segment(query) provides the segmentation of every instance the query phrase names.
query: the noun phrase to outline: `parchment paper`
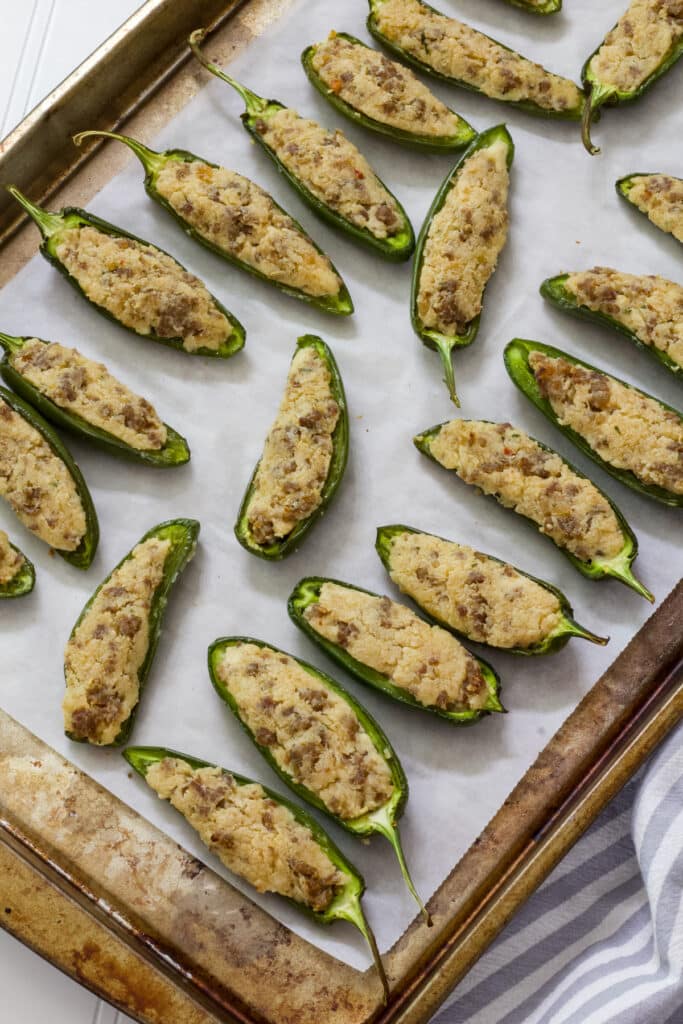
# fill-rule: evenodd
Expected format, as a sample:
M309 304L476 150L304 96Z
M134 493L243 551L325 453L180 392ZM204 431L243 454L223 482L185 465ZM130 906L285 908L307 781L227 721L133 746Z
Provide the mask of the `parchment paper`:
M171 597L164 631L132 742L163 744L221 763L283 789L215 695L206 672L206 646L217 636L244 632L267 640L335 674L383 723L405 766L412 790L401 832L418 888L426 898L440 884L559 725L652 610L644 600L615 581L591 582L580 576L548 540L420 455L410 441L417 431L457 415L441 380L439 361L412 333L408 313L410 265L390 265L322 224L304 206L240 126L241 101L227 86L213 80L156 140L158 148L180 146L254 177L303 223L338 265L356 302L356 316L343 321L317 312L242 274L192 242L143 192L141 168L136 159L90 203L92 211L165 247L205 280L248 327L247 349L228 362L192 358L135 337L97 315L39 255L0 295L0 330L73 343L151 399L167 421L189 438L192 464L170 472L129 464L75 441L69 441L90 485L100 518L102 541L91 571L81 574L28 535L3 503L0 524L36 564L38 579L33 597L3 604L0 704L13 715L219 871L220 867L180 817L128 772L120 753L72 744L62 735L62 650L74 621L93 589L150 526L171 516L194 515L203 523L198 553ZM509 242L487 292L480 336L455 359L463 416L511 420L571 458L617 501L641 540L636 570L660 601L680 575L680 514L630 492L576 452L513 387L503 369L502 348L515 335L558 344L680 407L680 383L618 335L574 321L547 307L537 289L547 275L599 264L681 280L681 248L615 196L614 179L635 170L681 172L681 65L633 107L606 111L594 134L604 153L592 159L582 150L577 124L540 120L460 90L433 83L433 90L480 129L506 120L516 143ZM303 574L329 575L397 597L373 549L375 526L399 521L476 546L562 587L581 622L612 637L605 650L576 640L552 658L526 659L486 652L501 674L508 712L463 730L393 703L341 674L289 623L285 598ZM305 332L320 333L332 346L344 377L351 415L351 453L346 477L331 508L297 552L280 565L261 562L237 545L232 529L240 499L281 396L296 337ZM337 5L300 0L286 17L235 62L231 72L256 90L348 132L405 205L416 230L454 157L417 154L355 128L336 115L309 85L298 62L301 49L336 28L367 38L363 0ZM440 4L556 71L577 78L583 61L621 12L625 0L567 0L565 14L544 20L491 0ZM368 879L366 906L383 950L395 941L415 913L387 844L378 836L366 847L328 822L330 832ZM320 930L275 897L259 897L246 885L244 890L290 927L350 963L366 966L367 954L349 925Z

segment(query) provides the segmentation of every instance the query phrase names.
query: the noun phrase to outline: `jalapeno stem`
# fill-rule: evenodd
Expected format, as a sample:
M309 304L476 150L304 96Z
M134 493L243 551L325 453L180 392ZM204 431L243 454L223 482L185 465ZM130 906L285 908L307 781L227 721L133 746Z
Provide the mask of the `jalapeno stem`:
M13 336L0 332L0 345L6 352L11 353L19 352L23 347L26 340L22 337Z
M140 160L146 172L151 174L156 173L161 169L166 161L165 155L152 150L136 139L113 132L104 130L87 130L78 133L72 137L75 145L79 147L85 138L92 137L102 137L121 142L130 148Z
M434 335L433 339L440 357L444 373L444 382L446 383L449 393L451 399L458 408L460 407L460 402L456 392L455 377L452 354L453 346L449 340L440 335Z
M346 920L355 926L365 938L367 942L382 985L385 1005L387 1004L390 994L389 984L381 957L373 931L364 915L360 901L357 897L334 909L338 918Z
M563 623L557 632L557 635L568 635L578 637L601 646L605 646L609 641L609 637L602 637L590 631L578 623L572 618L565 616Z
M51 213L34 204L18 189L13 185L7 185L6 189L10 193L29 215L37 225L44 239L49 238L63 228L63 219L61 214Z
M258 95L223 71L215 64L207 59L199 48L199 44L205 39L206 29L201 28L192 32L188 39L188 43L194 55L206 70L224 81L237 91L244 101L249 115L257 115L263 113L269 105L268 101Z
M397 858L402 875L409 891L418 905L427 925L431 927L432 923L431 915L429 914L416 890L408 868L403 849L397 824L390 817L393 813L393 809L390 804L367 816L372 825L374 830L385 836L393 848Z

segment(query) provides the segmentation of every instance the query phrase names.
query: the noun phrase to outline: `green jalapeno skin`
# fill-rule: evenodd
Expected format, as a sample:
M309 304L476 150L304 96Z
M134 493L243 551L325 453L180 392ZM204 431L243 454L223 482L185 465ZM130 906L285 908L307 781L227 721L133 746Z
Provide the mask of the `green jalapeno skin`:
M415 889L405 860L398 828L398 823L404 811L408 796L408 783L402 766L385 733L369 712L332 678L308 663L263 641L244 636L221 637L210 645L208 652L208 665L211 682L218 695L228 707L255 746L284 783L303 800L323 812L344 829L359 837L379 833L389 841L396 855L406 886L429 922L429 916ZM241 714L239 705L219 675L219 664L224 649L245 643L255 645L291 658L320 685L342 699L368 735L375 749L390 770L394 793L385 805L358 818L346 820L332 813L318 795L296 780L279 766L268 746L260 744Z
M365 917L361 902L361 898L366 888L363 876L345 856L315 819L299 806L257 781L206 761L168 748L143 746L126 748L121 755L141 777L145 778L150 767L168 758L183 761L195 770L205 768L217 768L232 778L238 787L253 785L259 786L270 800L288 810L299 824L308 830L317 845L345 877L344 885L325 911L316 911L304 903L287 896L276 894L320 924L328 925L337 920L346 920L358 929L367 941L382 984L385 1003L389 995L389 986L373 932Z
M632 189L636 183L636 179L657 175L663 172L634 172L617 180L615 186L618 195L625 200L648 219L658 230L672 235L680 244L682 240L650 220L646 211L642 210L631 200L630 195ZM683 187L683 179L669 175L665 175L680 183Z
M157 450L137 449L114 436L107 431L88 422L77 414L63 410L51 399L40 391L12 365L12 355L19 352L33 336L11 336L0 332L0 346L6 350L0 366L0 373L7 384L45 417L57 426L82 437L103 449L126 458L165 468L183 465L190 460L190 451L185 439L166 423L167 439L162 448ZM36 339L45 344L50 344L42 339Z
M322 585L329 583L376 597L382 596L364 589L335 579L319 577L305 577L295 586L288 600L288 613L295 625L301 630L334 661L354 677L395 700L427 713L431 713L456 725L472 725L490 713L506 712L499 699L500 681L496 672L488 663L475 657L485 680L489 696L484 710L446 711L434 706L428 706L416 700L408 691L393 684L388 677L352 657L342 646L327 639L311 627L304 614L305 609L318 602Z
M352 238L371 248L390 261L401 262L410 259L415 243L413 228L402 205L379 177L374 175L391 197L402 220L402 227L397 233L384 239L377 238L368 229L358 227L316 196L305 183L286 167L266 142L256 126L261 122L266 121L285 106L277 100L262 98L224 72L204 56L198 46L205 37L205 30L200 29L190 34L189 44L195 56L208 71L234 88L245 102L246 110L240 117L244 127L252 138L268 155L301 199L322 219L344 232Z
M570 275L565 273L545 280L540 287L540 294L560 310L578 318L609 327L623 335L639 348L664 366L672 373L677 374L683 372L683 367L672 359L667 353L653 346L647 345L640 340L636 334L613 317L608 314L593 310L581 304L577 297L566 288L565 283Z
M341 282L339 294L318 297L309 295L303 291L275 280L213 242L185 219L157 189L158 175L167 164L200 162L218 170L220 166L190 152L180 149L173 149L160 152L151 149L135 139L109 131L83 131L74 136L74 142L78 145L88 137L102 137L119 141L129 147L139 159L145 171L144 187L149 197L171 215L189 237L233 265L257 278L274 286L284 293L329 313L342 316L351 315L354 310L353 302L340 273L329 258L306 232L301 225L268 194L268 197L278 210L290 219L316 251L325 257Z
M507 167L511 168L514 157L514 143L506 127L500 124L479 134L460 157L439 188L424 221L417 240L414 265L411 284L411 322L414 330L425 346L439 353L444 373L444 378L452 401L459 407L460 403L457 395L452 357L454 349L466 347L474 341L479 329L481 313L470 321L462 334L447 335L424 324L419 316L418 303L426 240L433 220L442 208L450 192L457 182L460 172L470 157L498 141L503 141L507 149Z
M520 8L530 13L538 15L550 15L560 12L562 8L562 0L546 0L542 4L530 2L532 0L506 0L507 3Z
M579 637L602 646L607 644L608 638L601 637L579 625L573 618L573 610L567 598L559 588L524 571L515 566L515 571L532 581L555 596L559 600L561 615L561 622L555 630L541 641L528 646L500 647L495 648L507 653L525 656L546 656L560 651L572 637ZM393 541L398 536L406 534L416 534L424 536L434 536L401 523L378 527L375 547L378 555L388 573L391 574L391 560ZM421 611L427 620L453 633L456 637L490 646L495 646L467 635L457 629L446 621L433 615L413 595L408 595ZM504 566L506 562L486 553L486 557ZM448 542L446 538L436 538Z
M475 130L462 116L451 110L460 120L459 132L451 136L434 136L391 126L367 115L339 96L325 83L313 66L313 59L320 44L312 44L305 49L301 56L302 66L312 84L325 99L338 111L354 123L390 139L415 149L433 152L451 151L461 149L469 145L476 136ZM344 32L337 32L336 36L348 42L374 52L355 36Z
M111 237L128 239L144 246L148 246L172 259L183 271L187 269L164 250L84 210L73 207L66 207L57 213L49 212L32 203L13 185L6 188L33 220L43 236L40 252L65 278L74 289L95 309L107 319L137 336L183 352L188 355L198 355L226 359L244 347L246 335L245 329L232 313L224 307L216 297L211 295L212 303L226 318L231 326L231 335L216 350L201 347L190 352L184 347L182 337L171 338L161 337L153 333L144 334L124 324L102 306L90 299L56 254L56 250L61 232L72 228L89 227Z
M584 577L597 580L607 577L617 579L653 603L655 598L650 592L633 574L632 565L638 553L638 541L623 515L607 494L591 481L614 512L624 536L624 546L618 554L610 559L592 559L588 561L582 560L565 548L556 543L553 538L548 538ZM431 444L445 424L441 423L422 432L413 439L416 448L433 461L441 465L432 453ZM531 439L544 450L558 456L578 477L589 479L555 450L534 438ZM520 513L514 513L528 522L539 533L538 523ZM485 496L497 502L495 495Z
M348 411L342 379L335 359L330 349L322 339L313 335L304 335L298 338L295 354L302 348L310 347L314 348L329 370L331 378L330 383L331 392L339 408L339 418L332 436L332 455L327 477L321 492L321 502L306 519L301 520L287 536L269 545L260 545L253 536L249 524L249 510L254 491L260 460L255 467L241 504L234 530L237 540L249 552L270 561L281 560L293 551L330 504L343 477L348 459L349 437Z
M403 48L390 40L381 32L376 20L377 12L386 0L368 0L370 9L366 24L371 35L391 53L417 70L436 79L458 86L468 91L487 96L482 90L459 78L441 73L425 62L415 57ZM530 100L521 100L513 101L496 99L495 102L503 102L510 106L515 107L535 116L552 119L567 120L580 120L583 114L584 104L582 99L580 106L562 111L547 110ZM487 37L498 46L518 56L522 56L498 40ZM420 0L422 6L428 10L444 16L442 11Z
M506 369L511 379L522 392L573 444L606 472L628 487L644 496L673 507L683 507L683 497L657 485L643 483L631 471L616 467L602 458L588 443L584 438L570 427L561 424L549 401L542 395L528 361L531 353L537 351L554 358L562 358L571 364L601 374L657 403L664 409L675 414L683 421L683 414L660 400L616 377L555 347L527 339L513 339L506 347L504 354Z
M0 397L19 415L42 436L54 454L64 465L72 479L85 515L86 530L78 547L72 551L54 549L62 558L79 569L86 570L93 560L99 541L99 525L93 501L84 478L71 454L52 426L44 419L42 415L20 396L0 386Z
M22 557L23 561L19 570L12 578L4 583L0 583L0 599L7 599L18 598L27 595L34 589L35 581L35 569L32 563L18 547L9 542L10 548Z
M170 591L179 576L195 554L201 524L195 519L179 518L160 523L148 531L119 562L96 589L83 608L71 631L71 638L102 589L110 580L112 576L131 556L137 546L152 538L171 541L171 545L164 564L162 579L153 597L148 617L148 645L144 660L138 671L139 690L137 703L126 720L122 724L119 732L112 742L101 746L117 747L126 743L131 733L158 645L165 611ZM89 743L88 739L76 735L66 730L65 735L74 742Z

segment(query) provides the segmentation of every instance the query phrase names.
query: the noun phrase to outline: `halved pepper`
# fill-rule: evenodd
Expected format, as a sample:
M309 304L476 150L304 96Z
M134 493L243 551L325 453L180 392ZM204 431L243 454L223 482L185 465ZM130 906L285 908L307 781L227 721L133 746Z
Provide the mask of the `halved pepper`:
M0 529L0 599L5 599L21 597L29 593L33 590L35 582L35 570L33 565L18 547L11 543L4 532ZM11 564L3 566L3 562Z
M439 214L453 189L457 186L462 172L470 159L484 150L501 145L505 146L507 172L511 168L514 156L514 143L505 125L499 125L482 132L469 146L446 177L439 189L428 212L417 241L411 291L411 322L416 333L426 346L438 352L443 366L445 380L452 400L456 405L460 405L456 392L452 353L454 348L466 347L474 341L478 332L481 314L476 314L464 325L462 330L454 333L445 333L436 327L427 326L422 319L419 309L426 247L435 218ZM483 281L481 302L487 281ZM493 271L490 267L486 267L490 275ZM457 248L457 240L451 243ZM470 226L469 231L475 230Z
M78 146L87 137L98 136L117 140L128 146L140 160L145 171L144 186L149 197L170 213L190 237L240 269L273 285L285 293L332 314L349 315L353 312L353 303L347 288L336 268L299 223L259 186L240 176L244 182L258 191L288 223L289 230L295 232L307 246L325 261L327 267L337 278L340 287L335 294L317 295L307 292L263 271L253 262L247 262L225 245L219 244L192 217L192 209L184 214L182 205L177 207L162 191L159 180L161 175L171 167L183 168L197 164L200 175L199 186L208 198L209 193L217 191L214 179L210 176L212 171L225 173L223 168L188 151L176 149L157 152L135 139L108 131L83 131L74 136L74 141ZM215 208L227 216L231 208L224 204ZM245 211L242 205L236 212L237 217L243 216Z
M311 665L265 642L244 636L218 638L208 649L208 664L211 681L219 697L223 700L262 755L285 783L305 801L328 815L339 825L360 838L379 833L389 841L395 853L407 887L427 919L428 915L414 887L405 859L398 829L398 822L404 811L408 795L408 783L398 757L381 727L359 703L334 680ZM297 683L288 678L292 673L306 679L305 708L308 725L315 720L323 731L326 747L341 740L320 715L328 703L333 709L343 703L348 718L346 723L352 747L359 752L359 735L363 740L366 749L360 753L356 771L356 789L364 785L366 774L374 767L367 754L383 769L381 781L389 796L372 809L352 817L342 815L331 806L332 796L326 801L320 792L305 783L310 736L306 727L298 733L305 738L301 752L291 750L292 757L286 761L286 748L280 747L279 759L271 748L280 746L277 734L270 729L250 726L244 698L240 701L232 691L223 671L224 658L232 656L234 649L247 646L245 671L250 680L249 695L267 715L274 711L283 718L289 738L297 725L290 725L304 705ZM256 656L268 663L270 685L276 681L277 662L285 667L285 689L291 704L276 702L267 691L259 697L256 677L261 670ZM338 774L333 781L332 792L344 785ZM362 801L362 795L352 790L350 798ZM342 749L339 764L347 763ZM291 773L281 761L293 766ZM251 708L253 725L257 714Z
M128 232L81 209L68 207L57 213L47 211L34 204L14 186L7 186L8 190L35 222L43 237L40 252L95 309L108 319L137 335L189 354L227 358L244 347L245 331L237 319L192 275L168 253ZM60 242L73 230L89 229L105 239L114 239L122 250L133 248L154 258L158 253L163 268L173 276L169 283L170 293L157 317L156 329L153 323L145 329L135 327L114 314L104 303L90 296L59 255ZM215 320L216 345L212 347L194 341L195 335L189 333L190 327L184 335L178 334L179 299L176 293L178 284L187 285L206 306L205 312ZM120 268L115 260L110 260L105 268L114 281ZM124 266L122 279L130 279L136 276L133 268ZM102 299L111 300L111 286L102 289ZM140 321L150 319L140 313Z
M441 705L434 703L429 704L417 699L408 688L396 685L388 674L378 671L369 664L354 657L343 643L334 642L314 627L306 614L307 609L314 608L320 600L322 587L329 584L381 600L380 596L368 590L335 580L319 577L308 577L301 580L295 587L288 600L288 611L291 619L312 641L320 647L337 663L354 677L394 699L417 709L431 713L458 725L472 725L489 714L505 710L499 700L500 682L498 675L490 665L461 648L465 655L471 657L476 668L472 674L479 677L462 686L465 697L469 699L470 695L467 686L476 681L479 691L485 691L485 701L477 705L476 709L459 707L449 711L445 698ZM344 624L352 629L359 627L352 621Z
M195 553L200 526L196 520L180 518L161 523L149 530L97 588L82 610L71 632L65 653L65 671L66 691L63 704L65 733L72 741L92 743L99 746L117 746L126 742L131 732L156 651L169 594L176 580Z
M191 33L189 44L195 56L206 69L235 89L245 102L246 110L241 116L242 123L249 134L265 151L298 194L318 216L392 261L406 261L414 250L414 233L403 207L351 143L340 133L325 130L313 122L307 121L275 99L262 98L227 74L204 56L198 46L205 37L205 30L201 29ZM377 211L379 223L387 223L381 234L377 234L346 216L314 191L313 187L291 168L268 142L264 136L270 123L280 112L289 110L304 129L312 125L334 144L337 136L369 170L385 199ZM366 171L356 167L354 174L359 186L366 176ZM300 132L293 135L300 140L289 144L297 147L305 144ZM314 152L320 156L320 142L316 142ZM337 167L336 178L341 173Z
M652 223L661 230L674 236L679 242L683 243L683 179L656 172L637 172L623 177L616 181L615 186L618 194L647 216Z
M90 566L96 552L99 540L99 525L93 501L84 478L70 453L52 426L31 406L24 399L4 388L0 387L0 405L4 402L32 428L39 434L55 456L63 465L71 479L83 512L85 529L77 546L74 550L54 548L63 559L78 568L85 570ZM28 480L29 487L32 492L35 488ZM31 495L30 500L35 500Z
M386 58L354 36L343 32L333 32L325 43L311 45L304 50L301 57L303 67L311 83L333 107L353 122L393 140L418 149L440 152L462 149L475 138L476 132L460 115L446 107L419 82L420 89L429 95L421 98L422 108L415 116L416 128L412 130L394 125L386 114L383 118L369 114L359 105L344 97L344 81L339 79L329 82L314 65L320 49L339 40L351 50L365 52L370 60L379 57L386 63L392 64L395 74L389 82L394 83L397 77L414 79L412 72L397 62L388 62ZM451 133L436 134L418 130L425 117L424 104L430 101L447 117L455 121ZM375 89L381 88L376 76L372 81ZM392 92L386 91L387 101L391 102Z
M506 2L534 14L543 15L548 15L558 13L562 8L562 0L506 0Z
M525 339L513 339L506 347L504 355L506 368L511 379L532 403L570 440L586 455L608 473L630 488L645 496L671 506L683 507L683 488L675 491L655 483L646 483L631 470L617 466L602 457L583 435L561 420L542 390L531 366L530 359L536 352L551 359L560 359L572 367L578 367L642 397L650 403L655 403L667 417L678 421L677 429L679 449L683 452L683 414L665 403L596 367L552 346Z
M157 448L138 448L73 411L61 407L58 402L30 381L16 364L15 359L29 344L38 343L47 347L53 343L30 336L18 337L0 333L0 346L4 348L5 354L0 366L0 372L5 382L48 419L60 427L69 430L118 455L161 467L173 467L187 463L191 456L186 440L171 427L163 423L166 434L165 442Z
M475 552L477 568L474 575L493 567L503 580L515 585L521 576L546 591L554 598L557 609L552 609L554 620L549 631L527 644L493 642L490 633L483 634L481 628L476 633L468 632L461 615L457 625L442 614L437 615L419 596L418 588L411 586L406 573L397 576L392 560L394 544L407 536L423 537L432 544L436 541L445 551L448 547L462 552L462 546L453 542L401 524L378 527L375 548L385 568L396 585L413 600L429 620L468 640L485 644L517 655L547 655L557 652L565 646L571 637L579 637L604 646L609 641L585 629L574 620L572 608L567 598L557 587L491 555ZM467 596L469 600L477 596L478 579L474 579L468 585ZM491 609L484 601L481 606L487 619L491 616ZM435 574L434 565L431 561L428 573ZM519 596L513 595L512 600L517 601ZM493 613L495 627L495 607Z
M160 765L179 762L191 769L193 774L202 772L208 779L209 790L214 785L216 800L223 795L229 806L232 792L250 786L248 805L255 804L254 814L261 814L265 822L254 820L255 835L252 841L258 845L259 831L263 829L268 851L275 855L275 864L268 863L274 878L259 877L258 891L273 891L319 923L326 925L338 920L348 921L358 929L367 941L382 984L385 1002L389 994L388 984L374 935L364 915L361 899L366 887L362 875L348 860L314 818L297 805L256 781L198 758L163 747L130 747L122 752L127 762L147 781L148 772ZM301 826L292 837L290 855L305 880L311 876L298 840L310 839L330 864L330 875L337 875L332 884L326 886L320 902L329 897L328 905L320 909L279 889L278 860L282 861L281 871L294 871L283 849L278 859L277 838L287 840L287 831L293 826ZM231 837L226 835L225 857L222 853L220 833L210 845L199 829L200 822L189 821L181 809L176 808L229 870L253 884L250 878L243 874L231 858ZM272 808L283 809L277 826L272 821ZM264 867L262 858L253 865L261 877ZM247 822L251 807L244 805L244 817ZM219 786L223 779L227 784L222 794ZM220 800L219 811L225 811L225 804ZM245 840L238 835L237 842L244 845ZM208 792L209 802L215 794ZM173 803L172 794L167 798ZM156 787L148 782L157 793Z

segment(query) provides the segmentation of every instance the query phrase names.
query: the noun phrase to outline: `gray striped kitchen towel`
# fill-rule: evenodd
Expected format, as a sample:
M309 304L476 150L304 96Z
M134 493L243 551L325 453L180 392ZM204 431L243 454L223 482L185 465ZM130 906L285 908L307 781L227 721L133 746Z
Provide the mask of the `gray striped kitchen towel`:
M629 783L521 911L433 1019L434 1024L683 1024L683 729L675 730L637 776Z

